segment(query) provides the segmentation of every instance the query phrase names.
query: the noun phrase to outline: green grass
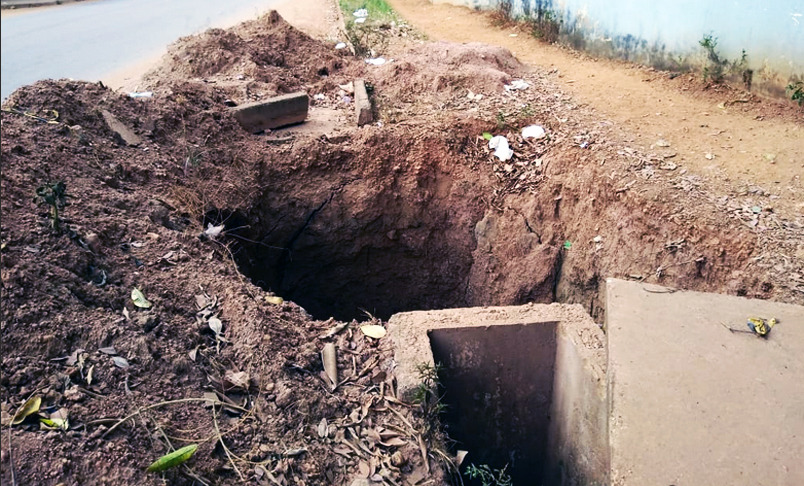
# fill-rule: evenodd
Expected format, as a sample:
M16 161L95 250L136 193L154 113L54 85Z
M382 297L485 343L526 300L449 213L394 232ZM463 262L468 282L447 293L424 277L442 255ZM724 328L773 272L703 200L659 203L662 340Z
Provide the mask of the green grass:
M399 20L385 0L339 0L341 9L344 15L346 34L355 54L361 57L374 57L379 55L388 47L389 39L389 31L388 26ZM368 17L364 23L356 23L355 11L362 8L368 9Z
M340 7L344 14L346 23L353 22L355 18L353 14L357 9L364 8L368 10L368 17L366 22L387 22L395 19L395 15L390 6L385 0L340 0Z

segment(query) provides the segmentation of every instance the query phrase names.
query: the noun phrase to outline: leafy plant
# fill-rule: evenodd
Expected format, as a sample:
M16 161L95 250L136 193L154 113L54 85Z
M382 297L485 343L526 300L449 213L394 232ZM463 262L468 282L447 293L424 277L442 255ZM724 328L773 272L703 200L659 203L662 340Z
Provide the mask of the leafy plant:
M61 233L61 226L60 209L66 205L66 200L68 196L66 193L66 185L62 180L54 183L46 183L39 186L36 190L36 195L35 202L48 205L50 208L50 224L55 233Z
M417 372L419 376L420 382L414 392L413 399L416 404L420 406L426 424L435 426L438 422L439 415L443 412L446 407L438 393L438 389L440 385L439 373L443 367L439 364L431 365L427 363L422 363L417 366ZM428 435L436 429L432 428L425 431L425 435Z
M537 39L549 43L553 43L557 41L559 36L561 23L559 16L554 10L540 8L536 13L536 15L527 21L529 25L532 35Z
M703 77L704 81L710 80L715 83L719 83L723 81L724 75L729 62L722 58L716 49L718 44L718 38L711 34L707 34L699 41L699 45L705 50L706 56L706 64L703 69Z
M514 486L510 476L506 471L507 465L500 469L491 469L489 465L485 464L478 466L471 463L463 474L472 479L478 479L483 486Z
M792 82L786 87L786 91L790 94L792 100L798 103L799 107L800 106L804 105L804 81L799 81L795 82Z

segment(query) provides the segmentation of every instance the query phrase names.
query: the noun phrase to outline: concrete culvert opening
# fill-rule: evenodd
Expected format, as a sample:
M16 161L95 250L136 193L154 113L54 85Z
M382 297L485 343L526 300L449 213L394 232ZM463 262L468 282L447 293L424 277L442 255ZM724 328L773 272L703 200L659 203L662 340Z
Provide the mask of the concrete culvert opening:
M487 465L492 469L505 469L515 484L553 484L544 480L548 461L548 441L556 352L556 334L557 322L446 329L430 331L429 336L435 362L440 364L439 373L442 400L446 407L444 415L446 434L454 443L454 448L470 451L464 462L476 466Z

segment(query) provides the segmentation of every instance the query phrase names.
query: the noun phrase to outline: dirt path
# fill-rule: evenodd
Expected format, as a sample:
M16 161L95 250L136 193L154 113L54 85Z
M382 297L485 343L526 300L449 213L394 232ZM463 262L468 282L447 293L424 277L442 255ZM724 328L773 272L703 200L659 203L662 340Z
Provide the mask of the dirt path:
M661 73L619 62L592 59L561 47L541 43L516 27L501 28L493 25L489 16L465 8L442 4L433 6L428 0L389 0L390 4L406 19L432 39L459 42L478 41L508 48L524 63L558 70L564 88L583 104L590 106L634 135L633 144L646 149L660 140L669 142L671 150L677 153L674 161L688 170L740 186L757 185L783 196L783 205L804 214L804 194L801 190L800 174L804 172L804 152L802 112L773 101L732 102L745 95L731 91L720 93L703 92L689 76L672 83Z

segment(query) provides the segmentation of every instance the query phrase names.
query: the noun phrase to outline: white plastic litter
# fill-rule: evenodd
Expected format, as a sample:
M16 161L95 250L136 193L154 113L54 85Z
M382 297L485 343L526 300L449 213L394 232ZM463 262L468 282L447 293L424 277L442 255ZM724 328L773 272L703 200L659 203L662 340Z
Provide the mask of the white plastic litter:
M356 10L353 14L355 17L362 18L368 17L368 11L366 8L363 8Z
M364 61L367 63L376 66L380 66L384 64L389 61L387 61L382 57L377 57L379 58L367 59Z
M324 94L320 93L316 94L314 96L315 101L316 100L325 100L326 98L326 96Z
M546 136L544 128L538 125L529 125L531 126L524 127L521 132L521 135L524 140L530 139L528 138L540 139Z
M513 150L510 149L507 138L503 136L494 136L489 142L489 148L495 150L494 155L501 161L507 161L511 159L514 153Z
M152 91L145 91L143 92L130 92L129 95L132 98L150 98L154 95Z
M476 94L469 90L467 96L468 99L472 101L478 101L482 100L484 96L481 94Z
M335 45L335 49L338 50L343 49L347 47L347 44L343 42L340 42Z
M355 23L364 23L366 21L366 17L359 17L354 20Z
M511 92L509 91L523 90L527 89L530 85L525 81L521 79L512 81L510 84L504 86L505 90Z

